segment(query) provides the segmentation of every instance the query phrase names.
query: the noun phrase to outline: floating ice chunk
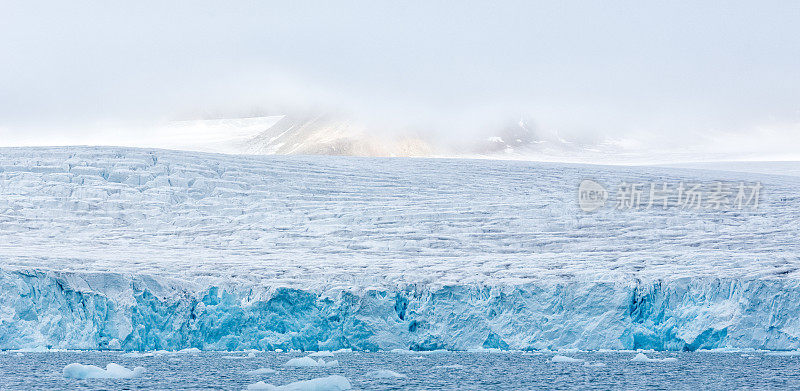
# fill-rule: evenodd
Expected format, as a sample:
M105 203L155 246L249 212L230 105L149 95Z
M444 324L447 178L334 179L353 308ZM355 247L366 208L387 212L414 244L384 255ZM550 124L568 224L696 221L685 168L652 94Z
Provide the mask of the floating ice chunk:
M375 378L379 378L383 379L390 378L406 378L407 375L390 370L377 370L368 373L367 376Z
M132 358L153 357L155 353L149 352L145 353L137 352L126 352L128 353L124 353L120 356L130 358Z
M272 369L268 368L257 368L259 369L252 370L247 372L248 375L267 375L276 373L276 371Z
M552 363L553 362L560 363L576 363L583 362L586 360L560 355L556 355L551 358Z
M248 385L247 390L260 390L283 391L340 391L351 390L352 386L348 379L342 376L335 375L326 377L290 383L282 386L275 386L262 381Z
M288 367L331 367L338 366L338 361L336 360L325 362L323 359L315 360L313 358L306 356L308 357L293 358L286 362L283 366Z
M774 352L770 352L766 353L766 355L775 356L796 356L800 355L800 351L778 351Z
M334 355L335 354L329 351L319 351L310 354L309 357L333 357Z
M179 350L173 353L177 354L197 354L201 353L201 350L198 348L186 348L184 349Z
M283 366L288 367L314 367L320 365L317 361L310 357L302 357L300 358L293 358L286 362Z
M141 375L144 371L144 367L135 367L132 371L120 365L113 363L109 363L105 369L92 365L85 365L78 363L71 363L63 368L62 373L65 378L83 379L96 378L132 378Z
M677 362L678 360L677 358L669 357L660 359L647 357L644 353L638 353L635 357L631 359L631 361L636 362Z
M265 383L266 382L260 381L259 382L247 385L247 390L277 390L277 387L273 385Z
M440 365L432 367L435 369L464 369L465 367L464 365L458 364L451 364L449 365Z
M121 342L116 338L115 338L111 340L108 345L108 348L112 350L121 350Z
M584 366L589 367L605 367L606 365L605 363L599 362L586 362L585 361Z
M255 358L256 356L254 352L250 352L245 355L236 355L234 354L221 356L221 358L228 359L238 359Z

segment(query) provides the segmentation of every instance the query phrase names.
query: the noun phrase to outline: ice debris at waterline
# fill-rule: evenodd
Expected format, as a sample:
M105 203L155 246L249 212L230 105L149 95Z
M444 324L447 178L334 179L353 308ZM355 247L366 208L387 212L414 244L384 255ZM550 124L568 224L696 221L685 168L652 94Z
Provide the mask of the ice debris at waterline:
M375 378L380 379L403 378L407 378L407 375L390 370L383 369L379 370L372 371L367 373L366 376Z
M254 370L252 370L247 372L248 375L256 376L261 375L269 375L274 374L277 372L276 371L270 368L258 368Z
M402 350L619 349L689 350L725 348L800 350L800 225L800 177L780 175L654 167L620 167L484 160L376 159L311 156L259 157L113 147L66 147L62 148L0 148L0 349L219 350ZM764 188L758 210L615 209L613 204L589 214L579 210L576 198L577 185L588 177L614 192L618 183L667 183L761 182Z
M263 390L286 391L344 391L353 389L347 377L336 375L291 383L281 386L275 386L261 381L248 385L247 390Z
M304 357L300 358L293 358L282 365L285 367L333 367L338 366L338 361L334 360L327 362L323 359L315 360L310 357Z
M664 362L669 363L678 361L678 359L673 357L659 358L651 358L643 353L637 353L637 355L632 358L631 361L636 362Z
M582 363L586 360L560 355L556 355L551 358L551 362L558 363Z
M142 367L138 366L131 370L114 363L108 363L105 369L92 365L85 365L78 363L73 363L64 367L62 373L65 378L84 379L98 378L103 379L116 378L123 379L136 377L141 375L146 370Z

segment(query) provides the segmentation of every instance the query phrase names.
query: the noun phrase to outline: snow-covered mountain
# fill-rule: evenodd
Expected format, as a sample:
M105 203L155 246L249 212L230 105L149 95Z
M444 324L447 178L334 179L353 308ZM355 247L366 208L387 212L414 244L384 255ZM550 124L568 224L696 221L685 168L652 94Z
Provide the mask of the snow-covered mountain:
M45 138L21 131L0 132L0 147L96 145L170 149L201 152L261 155L323 155L346 156L484 158L595 163L599 162L634 163L673 162L674 152L655 154L645 149L634 153L619 140L574 140L562 138L557 131L539 128L532 120L522 119L479 127L474 125L461 129L451 124L444 130L431 125L424 127L406 127L388 122L365 122L343 115L300 112L286 115L148 122L144 123L104 125L71 133L56 132ZM698 161L697 153L689 153L688 159L683 156L676 161ZM726 155L715 158L731 158Z
M436 156L441 157L534 157L544 155L579 153L581 147L560 138L555 134L536 129L523 120L512 124L469 134L457 140L450 138L437 138L435 129L430 129L427 136L423 133L389 132L366 126L350 119L329 115L308 115L304 116L286 116L257 136L249 140L242 152L250 154L268 154L289 155L293 154L322 155L408 157Z
M344 118L327 115L301 115L299 116L285 116L259 134L248 141L242 152L250 154L268 154L289 155L293 154L314 155L377 156L430 156L433 152L428 143L416 137L379 135L373 130Z
M437 129L427 129L427 132L389 131L373 125L369 126L348 117L326 114L295 114L266 117L239 118L204 120L178 121L157 127L153 137L143 137L151 146L209 152L266 155L326 155L349 156L416 157L470 157L533 158L545 156L578 155L585 151L581 146L563 139L556 134L537 129L524 120L467 134L455 140L451 137L436 137ZM126 145L145 146L140 138L137 142L125 142Z
M470 349L474 348L539 349L577 348L600 349L800 348L800 241L799 177L750 173L650 167L618 167L487 160L375 158L316 156L248 156L112 147L0 148L0 348L161 349L277 349ZM612 205L592 213L583 212L576 203L578 185L587 178L613 189L622 182L761 182L761 206L756 210L615 209Z

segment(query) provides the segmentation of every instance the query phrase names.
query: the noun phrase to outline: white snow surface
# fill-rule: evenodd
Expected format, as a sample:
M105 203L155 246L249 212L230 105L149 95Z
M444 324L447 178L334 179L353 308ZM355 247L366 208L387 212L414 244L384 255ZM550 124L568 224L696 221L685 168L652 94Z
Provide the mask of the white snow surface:
M114 147L0 148L0 348L161 349L301 349L306 350L367 349L601 349L800 348L800 240L800 177L676 168L600 166L512 161L304 156L240 156ZM621 182L666 182L760 181L764 186L758 211L616 210L609 206L594 213L582 213L576 202L577 184L588 177L613 189Z
M799 209L795 201L800 179L682 169L598 166L508 161L306 156L243 156L107 147L62 147L54 148L0 148L0 255L6 268L46 268L59 271L128 273L176 278L205 285L215 283L298 287L320 291L334 288L403 286L420 283L442 285L473 283L496 285L558 279L626 281L632 278L719 276L769 277L779 272L793 274L798 251L797 234ZM768 198L758 213L699 213L668 209L624 213L608 208L593 214L581 213L575 201L577 186L586 177L607 183L661 180L762 180Z

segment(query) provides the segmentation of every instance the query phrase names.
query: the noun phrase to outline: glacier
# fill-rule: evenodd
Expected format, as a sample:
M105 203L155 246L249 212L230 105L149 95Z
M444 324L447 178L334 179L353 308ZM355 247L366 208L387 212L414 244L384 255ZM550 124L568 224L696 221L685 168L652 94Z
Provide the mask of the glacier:
M763 173L667 167L631 167L481 160L330 157L320 156L241 156L119 147L0 148L0 349L205 350L381 350L492 349L515 350L608 349L694 350L723 348L785 350L800 349L799 198L800 178L788 172ZM593 213L580 212L576 200L577 185L586 177L611 186L623 181L760 181L765 189L759 210L603 210Z

